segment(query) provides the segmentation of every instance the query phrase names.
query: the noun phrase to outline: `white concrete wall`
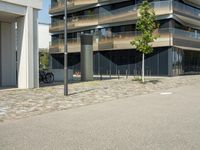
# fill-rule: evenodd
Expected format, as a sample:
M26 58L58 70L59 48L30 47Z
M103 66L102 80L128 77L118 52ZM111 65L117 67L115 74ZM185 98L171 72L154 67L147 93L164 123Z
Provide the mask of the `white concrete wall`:
M26 6L38 9L42 9L42 0L0 0L3 2L7 2L13 4L19 5Z
M15 83L16 85L16 69L18 73L17 75L18 77L17 79L19 88L35 88L39 87L39 73L38 40L38 9L42 8L42 0L0 0L0 22L4 22L1 27L1 48L0 46L1 52L1 60L0 58L1 64L1 79L2 84L7 86L11 86ZM15 35L16 28L14 23L17 23L17 34ZM18 61L16 66L16 49L17 51L17 59Z
M3 86L16 86L16 57L15 40L15 32L14 23L9 23L1 22L1 49L1 60L0 58L1 64L1 85Z
M13 3L8 3L4 1L0 0L0 11L3 13L7 13L19 15L25 15L26 11L26 7L25 7L21 5L17 5Z
M49 25L47 24L43 24L39 23L38 26L38 35L39 45L39 49L49 49L49 44L51 40L51 36L49 32Z
M33 10L33 51L34 67L34 88L38 88L39 86L39 46L38 42L39 44L38 39L39 41L38 36L38 10L34 9Z
M39 87L39 82L38 77L39 73L38 52L38 40L37 19L38 15L37 11L32 8L28 7L27 12L25 17L21 17L17 19L18 27L18 53L18 87L21 88L32 88Z

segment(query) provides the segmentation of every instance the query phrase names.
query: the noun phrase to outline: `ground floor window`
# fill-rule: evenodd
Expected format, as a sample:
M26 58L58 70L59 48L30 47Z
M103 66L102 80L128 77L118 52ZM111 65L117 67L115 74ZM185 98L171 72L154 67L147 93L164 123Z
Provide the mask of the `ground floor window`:
M200 51L194 51L187 49L189 50L185 50L178 48L173 48L173 52L172 54L173 60L172 69L173 75L196 74L200 73Z
M137 51L133 49L131 50L120 50L104 51L94 52L93 58L94 62L94 74L101 75L99 74L106 75L116 75L119 73L122 75L128 74L131 75L140 75L141 73L141 63L142 57L141 53L137 52ZM145 74L147 75L151 75L168 76L168 51L170 47L163 47L161 48L156 48L154 49L154 53L145 56ZM68 63L68 67L74 71L74 73L79 72L80 72L80 53L71 53L70 55L69 53ZM64 55L62 54L54 54L56 55L52 55L52 69L63 69L64 59Z

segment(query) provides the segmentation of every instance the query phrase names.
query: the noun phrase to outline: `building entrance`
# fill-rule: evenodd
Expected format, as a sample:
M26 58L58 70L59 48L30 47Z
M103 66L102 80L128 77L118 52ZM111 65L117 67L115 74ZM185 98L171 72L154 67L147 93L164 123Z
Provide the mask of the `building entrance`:
M16 87L24 89L29 88L35 88L39 87L39 65L38 52L39 54L38 47L38 11L42 5L42 0L35 0L34 2L30 1L18 0L6 0L2 1L0 0L0 87Z

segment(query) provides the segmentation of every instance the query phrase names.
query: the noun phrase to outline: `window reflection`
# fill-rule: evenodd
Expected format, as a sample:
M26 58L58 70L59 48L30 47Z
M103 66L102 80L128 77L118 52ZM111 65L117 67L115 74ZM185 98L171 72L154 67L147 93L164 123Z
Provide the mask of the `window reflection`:
M172 72L174 76L178 75L187 74L195 74L200 73L200 53L198 51L184 50L178 48L174 48L173 51L172 58L173 56Z

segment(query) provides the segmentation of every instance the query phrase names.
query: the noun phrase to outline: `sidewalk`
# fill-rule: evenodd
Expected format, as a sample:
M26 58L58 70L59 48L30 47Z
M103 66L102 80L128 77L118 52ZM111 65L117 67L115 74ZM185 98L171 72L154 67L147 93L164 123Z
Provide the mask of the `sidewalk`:
M200 82L200 76L198 75L196 76L184 76L168 78L151 78L146 80L149 81L145 84L142 84L137 81L132 81L132 78L126 79L119 79L97 81L87 82L81 82L69 84L69 90L70 96L67 97L63 96L63 85L58 85L45 87L39 88L41 89L21 90L16 89L10 90L0 90L0 123L7 120L11 120L23 118L47 113L57 111L65 110L82 106L95 104L96 103L104 103L102 102L117 100L138 95L143 95L145 94L164 91L170 88L174 88L188 85L199 84Z
M0 148L3 150L59 150L199 150L200 146L200 118L200 103L199 99L200 95L199 91L200 87L199 83L194 85L186 86L179 88L164 90L172 93L168 95L161 95L160 91L153 94L123 98L117 101L112 101L63 111L51 113L39 116L31 117L25 119L10 121L0 124Z

